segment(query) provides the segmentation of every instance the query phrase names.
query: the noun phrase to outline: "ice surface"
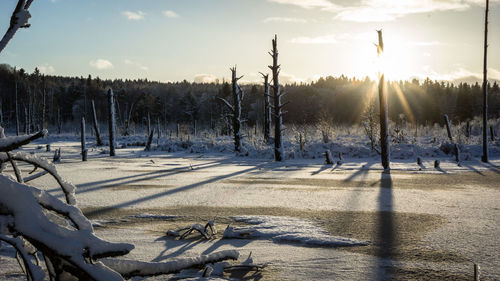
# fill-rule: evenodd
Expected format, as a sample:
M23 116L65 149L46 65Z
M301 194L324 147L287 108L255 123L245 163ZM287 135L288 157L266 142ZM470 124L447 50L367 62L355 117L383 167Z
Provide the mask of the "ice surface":
M354 239L332 236L322 229L316 226L310 221L298 218L269 216L237 216L232 218L236 221L250 224L255 226L234 228L229 226L224 233L224 238L243 238L243 237L269 239L277 243L298 243L313 246L328 246L332 247L347 246L352 246L367 245L368 241L361 241ZM242 232L248 235L241 236Z

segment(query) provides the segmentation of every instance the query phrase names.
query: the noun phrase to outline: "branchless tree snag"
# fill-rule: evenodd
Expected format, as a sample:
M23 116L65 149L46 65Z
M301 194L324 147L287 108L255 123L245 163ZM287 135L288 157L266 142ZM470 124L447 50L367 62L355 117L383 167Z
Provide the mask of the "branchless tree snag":
M114 97L112 89L108 89L108 100L109 112L108 116L109 132L109 150L110 156L115 156L115 133L116 125L115 114Z
M284 155L283 141L282 137L283 125L283 114L282 110L285 105L281 103L281 98L286 94L281 91L281 87L279 83L280 66L278 63L278 55L279 55L277 47L277 34L272 41L272 51L269 53L273 59L273 64L268 67L272 70L273 76L273 85L271 86L273 90L274 108L275 133L274 146L275 157L275 161L283 161Z
M483 149L482 162L488 162L488 103L488 92L487 69L487 58L488 36L488 24L489 4L489 0L486 0L485 19L484 42L484 50L483 73L483 133Z
M232 67L234 68L230 68L232 75L232 87L233 103L232 105L226 100L222 98L219 98L228 108L230 112L229 116L232 118L232 128L234 139L234 144L235 146L234 151L238 153L241 152L241 141L242 137L241 130L241 126L243 121L241 115L241 102L244 96L244 92L243 91L238 84L238 80L239 80L244 76L237 77L236 71L236 67Z
M83 116L81 119L81 149L82 161L87 161L87 155L88 151L86 147L86 134L85 136L86 131L85 126L85 119Z
M382 165L385 170L390 170L390 157L389 142L388 119L388 111L387 90L385 81L385 77L383 72L380 73L379 88L380 116L380 133L381 155L381 159ZM382 30L377 30L379 43L376 44L378 56L382 55L384 50L384 46L382 34Z
M15 85L15 113L16 131L16 136L19 136L20 131L19 130L19 116L18 97L18 88L17 73L16 69L14 69Z
M267 74L259 73L263 76L264 80L264 133L264 139L265 143L268 143L271 138L270 134L271 126L271 108L270 95L269 74Z
M94 100L91 101L93 120L93 125L96 137L96 146L102 146L103 144L100 133L98 125L97 115L96 113Z

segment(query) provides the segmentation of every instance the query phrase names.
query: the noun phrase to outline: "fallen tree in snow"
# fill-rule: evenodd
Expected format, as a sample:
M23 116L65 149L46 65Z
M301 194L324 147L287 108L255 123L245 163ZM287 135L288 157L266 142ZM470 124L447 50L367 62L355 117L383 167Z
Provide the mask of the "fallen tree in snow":
M131 244L125 243L114 243L103 240L95 235L93 227L89 220L85 217L77 206L74 194L76 187L60 177L54 165L34 155L10 152L9 147L18 147L32 140L46 135L46 130L33 135L22 137L0 138L0 164L10 163L13 168L17 181L10 175L0 174L0 240L10 244L17 252L19 262L28 280L44 280L46 271L52 281L71 276L80 280L121 280L135 276L149 276L174 273L189 268L202 266L208 263L213 263L229 259L238 259L238 251L222 251L203 256L159 263L153 263L114 259L110 258L128 254L135 247ZM46 192L23 183L25 179L17 167L16 161L34 165L33 173L38 167L44 170L34 176L38 177L49 174L56 180L65 195L66 203ZM209 229L212 236L216 232L212 220L202 229L207 233ZM35 264L32 257L36 257L36 252L41 253L45 266L41 266L37 259ZM188 236L195 228L191 227L184 235Z

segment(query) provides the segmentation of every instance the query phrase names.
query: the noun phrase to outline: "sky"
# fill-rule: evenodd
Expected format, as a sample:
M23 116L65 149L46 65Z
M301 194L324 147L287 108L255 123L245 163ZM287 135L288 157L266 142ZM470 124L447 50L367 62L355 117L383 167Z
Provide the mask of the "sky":
M434 80L466 80L472 77L482 78L484 33L484 13L485 1L481 0L99 0L34 0L31 10L30 28L20 30L0 56L0 63L6 63L32 72L36 66L45 74L68 76L98 76L104 79L147 79L157 81L183 81L208 82L228 80L230 76L230 67L235 66L245 82L261 82L260 72L269 73L271 41L276 33L282 70L281 79L282 83L314 81L322 76L375 77L381 68L391 80L429 77ZM500 0L490 0L490 12L488 70L489 78L500 80ZM5 32L17 0L0 0L0 32ZM376 29L383 29L385 56L381 64L374 45L378 40Z

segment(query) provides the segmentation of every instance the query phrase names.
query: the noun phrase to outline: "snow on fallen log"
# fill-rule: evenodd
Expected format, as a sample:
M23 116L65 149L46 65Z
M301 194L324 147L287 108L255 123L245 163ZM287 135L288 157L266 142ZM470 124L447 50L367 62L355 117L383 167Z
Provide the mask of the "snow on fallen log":
M329 235L326 231L316 226L312 222L303 219L287 217L263 216L239 216L232 217L235 221L255 225L248 227L234 227L228 226L222 238L234 238L245 239L252 238L269 239L277 243L287 242L298 243L314 246L331 246L335 247L344 246L353 246L368 245L368 241L360 241L355 239L333 236Z
M146 262L130 260L116 259L102 259L101 262L110 268L121 274L125 278L130 278L136 276L152 276L166 274L176 273L189 268L200 267L206 264L219 262L225 260L237 260L239 256L239 252L235 250L226 250L196 257L175 259L168 262Z
M21 136L10 137L0 138L0 152L8 152L16 149L22 146L23 145L30 143L32 141L45 136L48 134L48 131L45 129L37 133L29 135Z
M249 270L247 271L253 270L257 271L261 270L269 264L255 264L252 257L252 253L251 251L246 260L239 264L234 265L228 262L219 262L212 264L207 264L202 274L202 277L210 277L217 276L222 277L225 271L238 270Z
M89 258L93 259L127 254L134 248L132 244L107 242L95 236L88 220L83 222L86 218L80 213L75 213L77 208L64 203L47 193L30 186L18 183L6 176L0 174L0 209L4 215L8 215L13 218L8 221L8 228L13 233L17 233L40 250L46 255L64 260L74 270L87 279L100 280L123 280L119 274L98 262L88 264ZM43 205L53 205L48 208L55 210L65 210L69 212L75 221L80 220L79 224L85 225L84 230L70 229L59 225L51 221L45 214L42 207L39 203ZM57 205L54 200L60 201Z
M42 169L53 176L60 186L65 194L66 202L72 205L76 205L75 193L76 187L72 184L61 177L58 173L54 164L51 163L46 160L41 158L36 155L31 155L20 152L10 155L10 159L17 161L20 161L31 164ZM0 162L4 162L9 161L9 156L6 154L0 154Z

